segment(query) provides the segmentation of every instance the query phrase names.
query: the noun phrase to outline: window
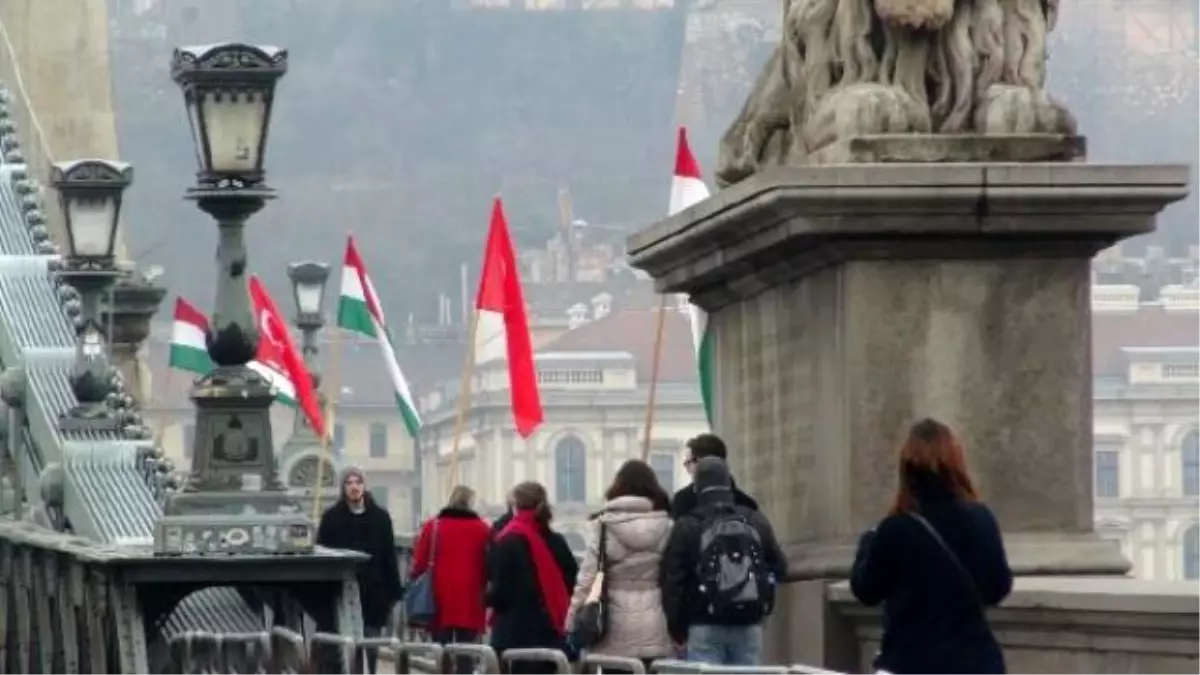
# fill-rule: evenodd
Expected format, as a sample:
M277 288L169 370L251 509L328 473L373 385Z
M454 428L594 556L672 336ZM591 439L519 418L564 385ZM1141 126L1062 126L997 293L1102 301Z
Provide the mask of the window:
M675 470L676 460L674 455L666 453L655 453L650 456L650 464L656 475L659 483L662 488L669 493L673 491L675 487Z
M1185 532L1183 538L1183 575L1185 580L1195 580L1200 579L1200 525L1192 524Z
M1163 366L1163 377L1166 379L1197 379L1200 375L1200 364L1168 364Z
M185 424L183 428L183 442L184 446L183 450L185 459L191 460L194 454L195 432L195 424Z
M371 486L369 490L374 501L377 505L385 509L389 509L389 497L388 488L381 486Z
M371 423L369 433L369 446L370 456L374 458L380 458L387 457L388 451L388 428L386 424L380 423Z
M337 422L334 426L331 450L335 453L339 455L343 453L345 445L345 428L343 423Z
M1104 450L1095 452L1095 496L1102 498L1114 498L1119 497L1120 485L1119 452L1110 450Z
M562 503L573 502L578 503L586 501L586 454L584 444L578 437L571 435L563 438L556 444L554 453L556 477L556 501Z
M1181 445L1182 483L1183 492L1184 496L1200 496L1200 431L1193 429L1186 433Z
M540 384L602 384L604 380L602 370L539 370L537 376Z

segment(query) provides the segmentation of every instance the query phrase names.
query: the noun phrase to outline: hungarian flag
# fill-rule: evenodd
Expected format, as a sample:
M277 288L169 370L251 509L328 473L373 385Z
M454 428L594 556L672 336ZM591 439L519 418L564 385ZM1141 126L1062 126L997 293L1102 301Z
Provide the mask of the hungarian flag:
M503 354L508 363L512 412L516 431L523 437L528 438L543 421L543 411L539 394L534 356L517 263L501 201L498 196L494 201L476 301L479 322L477 332L487 347L491 349L503 344ZM495 325L499 330L490 330Z
M674 215L708 198L709 191L702 178L700 169L689 147L686 128L681 126L678 131L678 142L675 169L672 181L668 215ZM709 331L707 314L699 307L688 302L689 316L703 404L709 425L713 422L713 391L715 371L715 359L713 339Z
M212 371L215 367L206 350L206 338L209 328L207 317L191 304L181 298L177 298L174 311L174 318L169 357L169 367L203 375ZM275 346L261 335L256 356L247 366L265 378L270 384L280 402L295 408L295 387L282 365L282 361Z
M345 252L338 312L338 327L372 338L379 347L383 362L392 382L394 397L406 428L413 438L417 438L421 427L421 422L410 387L398 364L382 307L361 257L356 248L353 236L349 236Z
M257 276L251 275L249 283L250 298L260 334L259 361L266 355L277 363L294 385L295 397L311 428L319 438L325 439L326 433L324 420L312 381L302 358L296 348L280 312ZM264 343L270 343L265 350Z

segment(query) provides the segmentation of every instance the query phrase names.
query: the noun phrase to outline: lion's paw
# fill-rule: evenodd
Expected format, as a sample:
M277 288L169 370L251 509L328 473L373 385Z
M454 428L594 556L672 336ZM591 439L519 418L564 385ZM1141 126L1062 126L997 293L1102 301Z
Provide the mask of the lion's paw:
M1076 135L1078 126L1073 115L1065 105L1056 100L1043 89L1037 89L1024 86L996 84L990 87L976 105L975 126L978 132L991 135L1010 134L1033 134L1038 133Z
M866 135L883 134L929 133L931 128L929 108L916 101L902 89L878 83L856 83L831 90L819 103L805 125L804 142L811 152L836 142Z

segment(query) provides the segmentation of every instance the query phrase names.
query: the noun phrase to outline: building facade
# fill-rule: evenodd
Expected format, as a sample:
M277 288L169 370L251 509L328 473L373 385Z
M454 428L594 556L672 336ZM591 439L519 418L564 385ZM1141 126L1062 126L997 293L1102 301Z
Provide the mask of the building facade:
M1101 536L1119 541L1136 577L1160 580L1200 580L1200 420L1200 314L1195 283L1188 285L1170 284L1146 301L1146 289L1128 283L1093 286L1094 434L1094 483L1096 527Z

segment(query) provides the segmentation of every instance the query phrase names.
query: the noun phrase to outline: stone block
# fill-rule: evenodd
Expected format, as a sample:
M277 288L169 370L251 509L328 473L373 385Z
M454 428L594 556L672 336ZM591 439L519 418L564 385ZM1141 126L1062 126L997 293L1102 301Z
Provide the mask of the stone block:
M1048 164L909 164L821 166L782 169L753 177L629 238L631 264L652 274L662 292L686 292L709 313L718 356L716 389L717 431L729 442L734 476L764 505L789 553L793 580L840 578L848 572L857 536L883 516L895 487L895 451L909 424L922 416L940 417L961 433L982 492L1002 523L1014 570L1028 574L1120 574L1129 567L1112 543L1102 542L1092 533L1092 458L1089 263L1093 254L1125 237L1152 231L1157 211L1186 194L1188 169L1180 166L1104 166Z

